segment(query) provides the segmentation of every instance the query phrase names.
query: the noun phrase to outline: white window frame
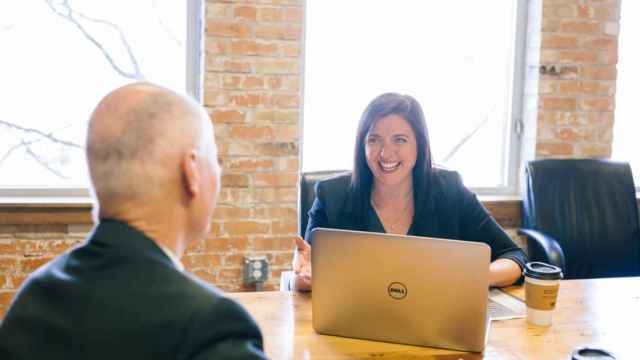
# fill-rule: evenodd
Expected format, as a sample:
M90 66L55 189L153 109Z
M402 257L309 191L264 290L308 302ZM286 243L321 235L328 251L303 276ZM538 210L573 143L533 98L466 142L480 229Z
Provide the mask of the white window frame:
M506 163L507 169L505 173L507 186L497 187L469 187L472 191L479 195L520 196L520 170L524 162L521 151L524 128L523 120L524 116L523 111L525 76L527 42L528 0L516 0L515 32L513 46L513 69L511 89L511 97L504 100L510 105L506 108L510 110L510 120L504 130L508 134L507 143L502 155L502 163ZM300 169L303 168L305 146L302 138L300 150ZM304 75L301 82L302 92L301 112L304 112ZM300 125L300 134L304 134L304 118ZM508 163L504 160L506 155L510 157ZM306 39L303 43L303 54L306 44ZM305 60L303 58L303 70Z
M204 70L203 66L204 36L205 0L187 0L186 57L186 76L185 91L202 104L203 96L203 86ZM0 204L92 204L89 188L70 187L32 188L18 188L0 187Z

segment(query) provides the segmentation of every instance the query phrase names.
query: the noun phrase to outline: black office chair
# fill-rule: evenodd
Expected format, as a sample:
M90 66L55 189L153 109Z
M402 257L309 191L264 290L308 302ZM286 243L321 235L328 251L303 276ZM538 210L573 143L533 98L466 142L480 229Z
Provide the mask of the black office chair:
M627 163L587 159L554 159L533 161L526 166L526 191L523 201L523 228L517 232L528 237L529 258L533 261L543 261L562 267L566 279L592 278L640 275L640 231L634 183L630 167Z
M349 172L348 170L328 170L326 171L319 171L302 173L300 179L299 202L298 212L299 218L299 232L300 236L304 237L308 221L308 213L312 205L315 198L315 186L317 182L342 174Z

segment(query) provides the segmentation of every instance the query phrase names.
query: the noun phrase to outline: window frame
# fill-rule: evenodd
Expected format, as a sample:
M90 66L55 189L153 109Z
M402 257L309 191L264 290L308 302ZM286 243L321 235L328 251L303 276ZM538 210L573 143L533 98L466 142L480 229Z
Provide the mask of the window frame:
M204 42L205 0L187 0L186 43L186 76L185 91L197 101L202 103L203 96L204 63L203 58ZM72 204L87 205L93 203L89 188L81 187L22 188L0 187L0 204L56 204L65 205Z
M515 32L513 41L511 85L510 97L506 99L507 105L506 109L510 111L508 123L504 130L508 134L507 143L502 153L502 162L506 168L505 174L506 186L486 187L470 187L470 190L479 195L488 196L515 197L520 195L520 170L523 164L522 153L522 144L524 125L524 110L525 80L527 41L528 5L527 0L517 0L515 6L514 28ZM302 172L304 164L304 154L306 150L304 138L301 136L300 147L300 168ZM302 94L301 113L304 113L304 99L305 81L303 72L301 83ZM300 124L300 134L304 134L304 117ZM306 53L305 48L307 44L306 38L303 44L303 53ZM303 69L307 58L303 58ZM504 160L507 155L509 157L508 161ZM305 14L305 19L309 15Z

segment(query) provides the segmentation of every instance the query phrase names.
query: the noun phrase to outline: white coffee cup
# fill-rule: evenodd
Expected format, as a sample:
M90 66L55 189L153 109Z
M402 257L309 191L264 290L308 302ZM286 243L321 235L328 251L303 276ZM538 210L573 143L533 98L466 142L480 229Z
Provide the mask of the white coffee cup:
M527 322L534 325L545 326L551 325L552 321L552 314L555 308L556 304L560 281L563 277L561 268L541 262L531 262L526 264L524 272L525 280L525 301L527 305Z

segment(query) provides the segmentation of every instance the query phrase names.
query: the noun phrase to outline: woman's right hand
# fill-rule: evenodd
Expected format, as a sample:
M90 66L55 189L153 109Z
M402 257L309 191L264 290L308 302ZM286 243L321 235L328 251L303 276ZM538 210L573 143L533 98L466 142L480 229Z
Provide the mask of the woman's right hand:
M292 266L295 274L294 289L300 291L311 291L311 247L302 237L296 237L295 241L296 245Z

